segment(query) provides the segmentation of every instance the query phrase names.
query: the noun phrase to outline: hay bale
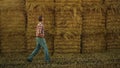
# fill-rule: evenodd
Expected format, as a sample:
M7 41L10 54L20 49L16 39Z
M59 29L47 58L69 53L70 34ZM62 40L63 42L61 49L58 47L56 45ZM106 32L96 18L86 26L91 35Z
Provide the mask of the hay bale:
M120 27L119 21L120 23L120 15L119 17L120 11L118 6L116 6L112 7L111 5L110 10L109 8L107 15L108 13L107 20L107 29L108 31L106 32L111 33L120 33L120 28L119 25Z
M79 53L80 51L80 32L81 34L80 30L81 32L80 28L81 24L80 20L81 22L81 17L75 13L81 12L79 11L80 5L77 9L74 4L76 3L73 3L70 1L66 3L65 1L60 1L62 2L58 2L62 4L61 5L57 4L56 9L56 21L57 21L56 25L56 29L55 44L55 53L62 53L62 54L66 53L64 54L69 53ZM64 5L66 6L63 6Z
M91 52L100 52L104 51L105 47L105 41L106 43L104 36L104 34L95 34L97 35L93 34L94 35L87 34L89 35L83 35L83 43L82 41L83 45L82 43L83 47L83 51L84 53L88 52L86 53Z
M83 34L104 34L105 32L105 23L103 23L104 21L104 16L102 15L101 8L100 6L96 5L89 7L84 7L83 12L83 28L82 32L83 30ZM98 6L97 9L95 6ZM88 10L88 11L87 12L87 10Z
M113 5L119 4L120 1L118 0L113 0L115 1L111 0L105 0L105 4L108 5L115 4Z
M49 2L47 3L52 2L55 0L34 0L36 1L32 0L25 0L28 2Z
M82 5L85 5L89 7L88 5L100 4L104 1L100 0L83 0L82 3Z
M82 44L81 44L83 48L82 47L83 53L87 53L91 52L89 53L96 52L101 52L105 50L105 45L106 47L105 42L106 42L105 39L105 31L106 33L105 28L104 17L102 13L102 8L100 4L99 2L99 4L95 4L91 5L93 4L87 4L86 6L82 6L84 7L83 10L83 21L82 26L83 24L82 29Z
M21 10L24 6L24 0L13 0L15 1L7 0L2 0L0 3L1 3L1 7L3 8L0 8L5 10L10 9L8 10L12 9L16 9Z
M120 1L116 0L114 2L111 0L105 0L103 3L103 0L83 0L85 1L77 0L68 0L70 1L62 0L56 0L54 3L54 0L26 0L27 19L27 22L29 23L25 24L24 8L25 10L25 1L23 0L13 0L15 1L7 0L4 0L0 1L0 6L2 14L0 14L2 18L0 18L1 19L0 26L0 45L3 52L15 51L17 52L25 50L25 47L29 51L33 50L35 48L36 44L35 37L36 27L38 20L37 20L39 15L43 15L45 18L45 36L48 46L50 53L56 52L57 53L79 53L81 48L85 54L85 52L101 52L105 50L105 46L108 46L108 49L115 49L119 48L120 41L119 40L120 29L119 24L120 20L118 19L120 18L119 13L120 13L119 8L119 2ZM104 16L102 12L105 8L104 9L102 5L104 5L104 7L108 7L108 12L106 17ZM25 25L27 25L27 28L25 28ZM79 47L82 45L83 48ZM18 45L19 46L16 46L14 45ZM26 45L27 42L27 47Z
M55 6L55 11L57 11L55 12L55 17L57 17L55 18L56 20L55 21L57 26L56 29L57 32L56 33L57 36L60 33L61 34L61 29L60 30L57 30L57 28L59 29L59 26L60 28L66 27L64 29L66 29L67 31L66 31L67 33L65 33L65 31L64 32L65 34L64 34L64 39L68 39L69 38L72 37L72 39L71 40L80 40L75 38L79 38L79 36L80 34L79 34L79 30L77 30L80 27L78 24L79 22L77 22L75 21L75 18L72 17L72 18L71 18L71 15L76 16L77 14L75 14L75 12L76 10L73 9L69 9L70 8L76 3L69 2L69 3L67 3L67 6L63 7L64 4L66 4L66 3L63 3L63 2L59 2L59 4L58 4L58 0L56 6ZM36 21L36 17L37 17L37 15L43 14L46 15L46 17L44 17L48 19L48 21L47 22L50 22L48 24L45 24L46 29L49 28L51 29L51 28L54 28L51 25L54 25L51 23L51 20L53 23L54 21L52 21L54 17L53 16L54 16L54 12L53 13L54 9L53 6L50 6L50 7L47 6L48 5L46 2L45 5L41 4L45 2L41 2L41 3L36 3L37 1L33 3L32 2L28 2L27 5L29 7L29 4L31 4L33 6L29 9L29 8L27 8L29 11L28 11L28 18L29 18L29 20L28 21L30 22L28 23L28 31L33 30L30 28L31 25L29 24L35 21ZM62 22L61 20L63 18L64 19L64 17L67 17L65 18L66 22L65 21L66 25L68 24L69 26L64 26L61 24ZM59 47L57 47L57 45L60 45L55 41L55 43L54 42L55 46L54 46L55 47L55 50L62 51L57 49L59 49ZM50 34L51 32L50 32L51 30L47 30L48 31L47 34ZM77 36L73 36L76 35L77 33L74 33L74 30L75 32L78 32L78 35ZM75 46L79 47L79 45L76 45L75 43L71 44L72 45L75 44ZM49 5L55 5L53 3L49 3ZM70 12L72 10L72 12L74 12L74 15ZM63 41L62 38L61 39L58 39L59 41L61 40L62 41ZM33 9L35 6L37 6L37 8ZM35 13L35 12L41 12L41 13ZM54 40L56 40L57 38L56 36ZM50 37L45 37L50 39ZM49 44L53 44L53 43L50 43L48 42ZM78 51L78 48L76 52L80 52ZM38 5L40 4L41 6L37 6ZM66 10L66 8L70 10ZM48 9L49 9L49 12L48 12ZM80 44L77 42L77 44ZM60 10L61 12L58 11ZM70 5L71 3L72 5ZM50 15L49 17L48 15ZM76 24L74 25L74 23ZM60 23L61 25L59 25ZM67 49L69 49L66 47ZM67 15L67 16L64 16ZM69 34L72 33L72 34ZM65 45L65 44L62 44ZM66 44L69 45L69 44ZM33 46L33 45L30 45ZM41 9L43 9L41 10ZM80 12L78 11L78 12ZM47 14L49 14L47 15ZM48 40L48 41L50 41ZM63 11L62 10L63 10ZM69 11L69 12L68 12ZM77 17L76 17L77 18ZM30 19L31 18L31 19ZM52 18L52 19L51 18ZM71 20L70 20L71 19ZM27 35L28 36L28 35ZM29 40L28 41L29 41ZM74 41L73 41L74 42ZM65 43L65 42L64 42ZM28 46L29 47L29 46ZM73 47L74 48L74 47ZM69 50L68 50L69 51Z
M107 42L108 46L107 44L108 47L106 48L111 49L119 49L120 48L119 44L120 46L120 33L110 33L108 34L107 35Z
M23 39L24 41L24 36L13 36L15 37L11 36L7 36L5 35L3 36L2 34L2 36L1 40L2 38L1 42L1 46L3 50L8 50L6 49L13 50L18 50L18 51L25 48L24 44L25 46ZM19 44L18 45L18 43L19 43ZM11 52L11 51L10 50L10 52Z
M0 31L1 31L1 17L2 19L1 12L2 12L0 8ZM1 47L1 39L2 35L1 37L1 32L0 33L0 53L2 48Z
M75 3L73 2L77 3L81 3L81 0L68 0L70 1L64 0L57 0L54 2L59 3L68 3L66 4L71 3Z
M120 29L119 25L120 27L119 21L120 23L120 18L119 14L120 16L120 11L118 5L120 4L112 4L108 7L109 9L107 12L107 38L106 36L107 40L107 43L108 49L119 49L120 47L119 46L120 42L119 39Z
M1 26L1 44L2 52L13 52L13 51L17 52L24 51L25 47L25 20L24 16L23 11L14 9L8 10L10 9L2 9L1 12L2 10L1 15L2 19L1 17L1 24L0 22ZM11 7L7 7L8 6L7 5L3 8L9 8ZM7 0L6 3L8 2Z
M102 15L98 13L98 14L89 15L85 15L84 18L83 23L84 21L83 26L83 34L103 34L105 31L105 24L103 23L104 21L102 16L100 16Z

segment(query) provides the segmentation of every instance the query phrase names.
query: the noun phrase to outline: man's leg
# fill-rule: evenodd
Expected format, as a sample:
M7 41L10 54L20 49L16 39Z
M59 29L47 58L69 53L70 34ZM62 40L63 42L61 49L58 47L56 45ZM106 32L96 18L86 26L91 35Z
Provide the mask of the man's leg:
M36 43L37 41L36 46L36 47L33 51L28 58L29 59L27 60L32 62L33 57L38 53L41 47L39 43L39 39L37 37L36 39Z
M44 51L45 57L46 62L50 62L50 59L48 49L46 42L47 41L43 38L41 38L41 43L39 44L43 47Z

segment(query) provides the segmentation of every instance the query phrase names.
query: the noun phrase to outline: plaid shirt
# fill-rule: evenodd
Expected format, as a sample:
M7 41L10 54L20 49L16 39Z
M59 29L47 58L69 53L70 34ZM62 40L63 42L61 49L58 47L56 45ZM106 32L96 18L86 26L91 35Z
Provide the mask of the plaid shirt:
M44 37L44 25L42 23L38 23L37 27L36 28L36 37Z

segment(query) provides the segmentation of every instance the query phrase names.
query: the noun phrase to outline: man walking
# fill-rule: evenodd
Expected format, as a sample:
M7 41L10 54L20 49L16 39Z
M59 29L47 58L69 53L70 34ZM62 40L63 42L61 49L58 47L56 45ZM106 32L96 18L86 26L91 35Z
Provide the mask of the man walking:
M46 63L49 63L50 61L49 53L48 50L45 38L44 37L44 27L43 22L44 24L44 18L41 16L40 15L38 19L39 21L38 25L37 23L36 32L36 47L33 51L29 56L27 59L28 62L32 62L34 56L37 54L41 47L44 49L45 59Z

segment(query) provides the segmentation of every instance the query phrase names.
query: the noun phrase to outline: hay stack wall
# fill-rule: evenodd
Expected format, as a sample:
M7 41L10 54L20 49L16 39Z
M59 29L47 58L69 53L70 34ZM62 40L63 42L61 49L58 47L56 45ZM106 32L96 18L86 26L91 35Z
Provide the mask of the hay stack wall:
M49 50L51 54L56 53L66 54L71 53L79 53L102 52L106 50L116 49L120 49L120 23L120 7L119 9L120 4L118 0L113 1L111 0L85 0L68 0L70 1L62 0L13 0L15 1L8 0L0 1L0 48L1 52L16 52L27 51L31 52L35 47L36 46L35 37L35 32L36 26L38 22L38 16L42 14L45 18L45 36L48 46Z
M0 45L2 53L3 52L17 52L24 51L25 45L24 40L25 42L24 38L25 40L25 19L23 9L24 11L24 1L22 0L13 0L15 1L7 0L1 0L0 3L0 13L1 11L0 16L0 21L1 19L0 26L0 37L1 35L0 39L1 43Z
M106 38L107 42L106 40L107 44L107 48L110 49L119 49L120 47L120 6L119 8L120 4L119 1L120 3L120 1L115 0L117 1L107 0L105 2L106 6L107 4L106 17L106 27L107 31L106 34L107 32Z
M105 29L104 16L102 12L103 9L102 8L101 0L97 0L93 2L92 0L85 0L85 2L84 0L82 4L83 8L83 13L82 11L83 15L83 20L82 25L83 23L82 30L82 38L83 36L82 40L83 52L93 52L98 51L96 52L101 52L105 50Z
M81 5L78 5L79 2L79 4L82 2L78 1L68 1L62 0L58 0L54 3L56 4L55 9L56 14L55 12L56 21L55 24L56 22L56 35L54 41L55 39L55 47L54 45L55 49L55 53L80 53L80 39L81 27L80 29L81 25L81 20L80 11ZM75 6L80 6L78 7ZM77 14L78 12L78 16Z

